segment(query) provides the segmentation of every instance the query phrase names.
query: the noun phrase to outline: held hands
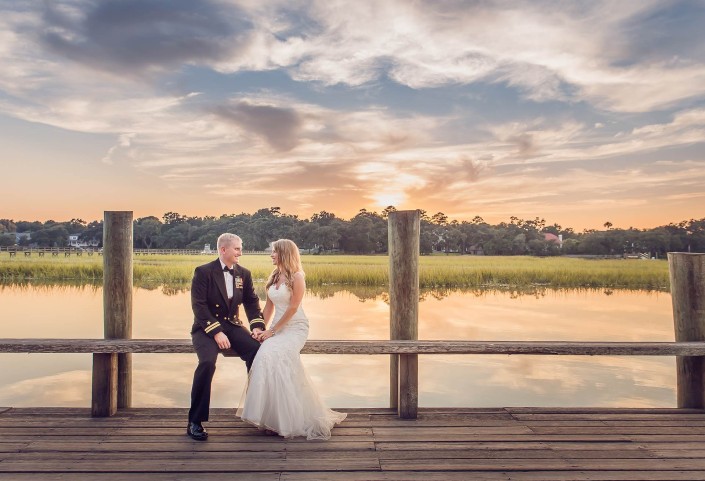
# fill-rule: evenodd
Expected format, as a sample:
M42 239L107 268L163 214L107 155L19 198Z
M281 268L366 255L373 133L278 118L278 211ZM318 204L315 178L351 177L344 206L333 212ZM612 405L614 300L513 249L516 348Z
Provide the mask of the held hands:
M260 328L255 328L252 330L251 337L260 342L262 341L259 338L262 332L265 332Z
M257 328L253 330L252 337L261 343L273 336L275 335L275 331L271 329L263 330Z

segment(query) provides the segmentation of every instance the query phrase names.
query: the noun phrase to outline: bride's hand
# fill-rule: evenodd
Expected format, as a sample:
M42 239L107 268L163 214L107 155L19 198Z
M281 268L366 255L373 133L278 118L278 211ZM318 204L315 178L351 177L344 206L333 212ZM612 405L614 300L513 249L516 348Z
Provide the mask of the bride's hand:
M272 329L268 329L266 330L261 332L259 336L260 343L270 338L275 335L275 331Z

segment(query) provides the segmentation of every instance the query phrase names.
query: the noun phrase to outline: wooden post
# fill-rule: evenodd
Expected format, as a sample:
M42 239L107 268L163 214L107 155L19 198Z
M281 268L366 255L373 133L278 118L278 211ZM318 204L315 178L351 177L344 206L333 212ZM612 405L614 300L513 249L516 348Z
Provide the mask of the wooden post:
M104 279L103 285L104 325L104 338L109 339L130 339L132 335L132 325L133 249L133 213L129 211L106 211L104 216L103 247ZM117 357L117 409L131 407L132 364L131 353L119 353Z
M689 253L668 253L671 292L675 333L675 341L705 341L705 254ZM705 408L705 357L699 356L677 357L677 402L679 408Z
M390 264L389 276L390 284L390 340L418 340L419 265L420 239L420 211L391 211L388 221L388 244ZM396 408L400 417L406 419L416 419L418 409L418 354L390 355L390 407Z
M92 394L91 413L92 417L108 417L114 415L117 410L117 382L118 354L114 353L93 353L93 360Z

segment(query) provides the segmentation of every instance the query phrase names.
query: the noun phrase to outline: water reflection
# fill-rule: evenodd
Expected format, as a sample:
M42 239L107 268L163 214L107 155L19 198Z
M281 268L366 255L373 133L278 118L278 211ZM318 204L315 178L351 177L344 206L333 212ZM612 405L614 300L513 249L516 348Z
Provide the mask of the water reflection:
M420 402L422 406L574 406L671 407L675 405L675 359L670 357L614 357L433 355L420 357ZM540 287L528 290L496 289L437 289L420 291L419 339L651 341L673 341L673 331L670 294L656 291L594 290L556 290ZM53 285L31 284L0 285L3 314L0 337L37 337L102 338L102 285L81 283ZM0 406L88 406L90 402L90 354L4 354L0 356ZM311 339L384 339L389 337L389 301L386 289L373 287L323 286L309 289L303 303L311 321ZM338 407L361 407L384 406L388 403L388 356L352 356L308 355L303 358L315 382L330 405ZM133 294L133 336L137 338L187 338L191 322L189 285L155 285L135 287ZM134 356L134 399L137 406L187 406L195 357L190 354L143 354ZM245 368L238 359L220 359L213 389L213 406L235 406L245 383ZM257 294L264 298L264 283L257 283Z

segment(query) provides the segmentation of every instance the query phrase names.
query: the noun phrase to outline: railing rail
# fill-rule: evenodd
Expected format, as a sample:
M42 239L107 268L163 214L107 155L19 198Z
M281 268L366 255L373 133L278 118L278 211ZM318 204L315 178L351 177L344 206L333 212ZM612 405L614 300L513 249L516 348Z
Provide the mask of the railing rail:
M394 340L308 340L302 350L302 354L316 354L391 355L392 359L396 356L411 355L465 354L470 355L486 354L505 355L564 355L587 356L605 355L616 356L677 356L680 361L705 359L705 342L636 342L520 341ZM0 353L91 353L93 357L92 412L94 416L111 416L118 408L119 356L130 356L134 353L194 353L191 339L13 339L0 339ZM414 404L414 418L418 404ZM231 350L223 355L233 355ZM419 388L417 381L414 392Z
M484 355L492 354L515 355L639 356L705 356L705 342L614 342L592 341L489 341L407 340L308 340L301 352L305 354L351 354L355 355L416 354L428 355L449 354ZM0 339L0 353L93 353L100 354L123 353L193 353L193 347L190 339L13 339Z

